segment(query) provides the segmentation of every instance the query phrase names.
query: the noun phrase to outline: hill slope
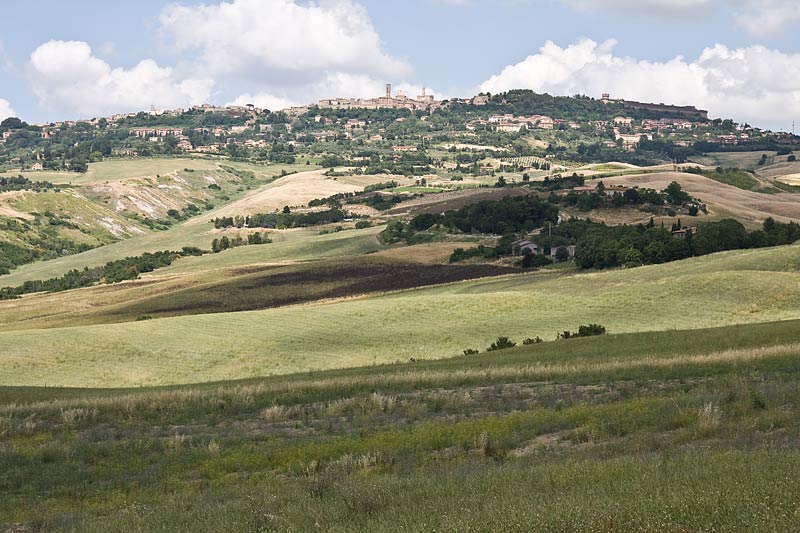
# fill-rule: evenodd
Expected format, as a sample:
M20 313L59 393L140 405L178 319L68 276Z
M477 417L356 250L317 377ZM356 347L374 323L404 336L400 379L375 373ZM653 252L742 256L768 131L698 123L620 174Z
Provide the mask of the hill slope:
M451 360L165 389L116 391L0 388L0 470L0 525L12 531L194 531L199 523L205 531L543 531L792 531L798 529L800 409L800 324L789 322L709 330L620 335L558 342Z
M733 252L639 269L567 275L552 273L515 275L492 280L475 281L358 300L257 311L193 316L120 324L0 333L0 383L22 385L125 386L185 383L389 362L454 356L467 348L484 348L499 335L509 336L518 342L527 337L553 338L557 332L589 323L603 323L612 333L685 329L800 318L800 245L766 250Z

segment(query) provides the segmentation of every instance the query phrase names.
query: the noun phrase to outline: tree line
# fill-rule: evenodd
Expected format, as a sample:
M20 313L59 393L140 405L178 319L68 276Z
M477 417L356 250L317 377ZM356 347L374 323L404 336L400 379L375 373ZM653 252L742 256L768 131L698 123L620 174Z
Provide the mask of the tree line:
M86 267L82 270L74 269L59 277L42 280L28 281L17 287L7 287L0 289L0 300L16 299L25 294L41 292L59 292L91 286L102 282L109 284L117 283L122 281L137 279L140 274L150 272L170 265L180 257L203 255L205 252L195 247L184 247L180 252L166 251L155 252L108 262L102 266L91 268Z
M306 227L341 222L346 218L345 213L337 207L322 211L303 213L292 213L287 206L281 213L263 213L244 216L216 218L212 220L216 229L222 229L234 227L263 228L284 228L288 229Z
M0 177L0 192L18 191L25 190L29 190L38 192L44 190L54 189L55 185L46 181L32 181L21 175L14 177Z
M576 240L576 264L583 269L599 269L617 267L634 267L649 264L656 264L731 250L749 249L792 244L800 240L800 225L793 222L786 224L777 222L769 217L760 230L750 232L739 222L733 219L725 219L715 222L699 223L696 233L688 229L682 238L677 238L671 230L650 225L626 226L608 226L598 223L592 223L584 226L584 231Z

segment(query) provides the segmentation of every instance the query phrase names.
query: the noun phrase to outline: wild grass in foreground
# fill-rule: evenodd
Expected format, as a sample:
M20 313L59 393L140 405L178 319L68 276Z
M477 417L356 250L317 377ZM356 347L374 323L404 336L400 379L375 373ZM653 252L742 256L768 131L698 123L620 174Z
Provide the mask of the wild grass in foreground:
M151 390L84 390L0 389L0 524L17 530L112 531L625 531L788 531L800 528L800 416L800 327L792 322L699 331L628 335L563 341L450 360Z

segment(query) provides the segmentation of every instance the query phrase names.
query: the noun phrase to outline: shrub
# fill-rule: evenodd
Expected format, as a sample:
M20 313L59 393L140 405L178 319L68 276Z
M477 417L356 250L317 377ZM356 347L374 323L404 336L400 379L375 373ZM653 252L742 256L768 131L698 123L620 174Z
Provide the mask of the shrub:
M565 331L559 334L557 338L560 339L566 339L582 337L588 337L604 335L608 332L604 326L596 324L591 324L587 326L580 326L578 332Z
M355 223L355 229L366 229L372 227L372 223L368 220L362 220Z
M500 337L486 350L490 352L512 348L516 346L516 343L512 341L507 337Z
M522 268L539 268L551 265L553 264L553 261L546 256L540 255L526 254L523 258L521 262Z
M523 341L523 345L529 345L540 344L544 342L543 339L537 336L538 337L532 338L528 338Z
M466 356L479 354L480 353L478 350L472 349L467 349L463 351L464 355Z
M595 336L605 335L607 331L605 327L601 325L595 324L591 324L587 326L580 326L579 329L578 336L582 337Z

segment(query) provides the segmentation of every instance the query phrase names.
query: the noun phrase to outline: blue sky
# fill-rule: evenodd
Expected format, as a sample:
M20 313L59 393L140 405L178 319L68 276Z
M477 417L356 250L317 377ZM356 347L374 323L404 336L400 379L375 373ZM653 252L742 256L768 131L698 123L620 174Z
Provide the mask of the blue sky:
M496 92L513 88L528 88L554 94L584 93L595 96L606 90L618 97L699 105L713 114L775 129L790 129L793 118L800 121L800 42L789 29L800 20L800 1L783 0L408 0L399 3L374 0L234 0L205 2L146 0L124 2L31 0L2 6L5 31L0 37L0 115L12 113L32 122L89 117L156 107L182 107L207 101L219 104L252 102L270 108L307 103L323 97L375 95L385 81L414 93L425 85L441 96L469 96L482 89Z

